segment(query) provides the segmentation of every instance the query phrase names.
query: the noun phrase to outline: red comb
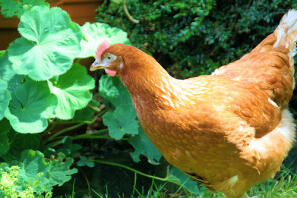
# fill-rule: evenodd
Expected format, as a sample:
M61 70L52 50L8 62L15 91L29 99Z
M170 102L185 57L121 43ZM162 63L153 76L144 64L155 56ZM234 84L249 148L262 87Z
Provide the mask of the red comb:
M106 40L104 40L99 46L97 49L96 56L96 58L101 59L101 56L104 51L108 48L109 48L109 42Z

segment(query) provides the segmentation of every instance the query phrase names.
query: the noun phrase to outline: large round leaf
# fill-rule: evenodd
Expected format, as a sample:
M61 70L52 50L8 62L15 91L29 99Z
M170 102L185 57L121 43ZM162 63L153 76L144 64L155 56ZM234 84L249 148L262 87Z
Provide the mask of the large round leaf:
M5 81L0 79L0 120L2 119L7 108L10 100L11 99L9 91L7 89L7 83Z
M82 26L82 30L85 37L85 38L86 39L81 41L81 46L82 50L79 56L81 58L83 58L95 56L96 51L98 47L104 40L108 40L111 45L117 43L130 44L130 42L127 36L127 33L122 30L118 28L110 27L109 25L102 23L86 23Z
M78 56L80 52L80 42L82 38L82 33L79 26L71 21L69 16L66 12L59 8L49 8L45 6L36 6L23 14L20 20L18 30L22 36L22 37L14 41L8 48L9 59L13 64L13 69L19 74L28 74L33 80L46 80L51 78L51 77L65 73L71 66L74 58Z
M55 96L51 94L47 84L45 81L38 82L22 76L15 76L9 83L9 89L11 93L12 98L9 104L9 106L5 113L5 117L9 120L11 125L15 131L22 133L36 133L41 132L46 129L48 124L47 119L54 116L54 111L57 104L57 100Z
M70 119L73 117L76 110L84 108L90 101L92 96L90 90L94 88L95 84L94 79L89 76L85 68L76 62L71 69L66 73L60 76L49 81L49 86L52 93L56 95L58 99L58 103L57 107L55 111L56 117L63 119Z

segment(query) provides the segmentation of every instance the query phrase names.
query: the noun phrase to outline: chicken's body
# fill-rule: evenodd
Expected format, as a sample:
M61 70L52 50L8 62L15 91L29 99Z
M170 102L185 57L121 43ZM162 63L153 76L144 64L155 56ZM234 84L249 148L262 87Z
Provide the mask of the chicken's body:
M133 102L141 125L148 136L169 163L175 166L195 179L203 183L208 187L225 193L229 197L239 197L255 183L264 181L273 176L278 170L284 158L291 147L294 137L294 129L293 120L288 110L283 110L283 114L269 99L267 94L248 85L240 84L224 78L215 78L210 75L175 83L171 82L175 87L175 92L171 92L164 87L170 87L167 82L163 88L167 94L159 96L158 103L148 105L146 101L137 96L133 96ZM160 84L153 89L161 88ZM163 92L162 88L158 91Z
M216 70L212 75L180 80L171 77L152 57L133 47L124 45L115 45L106 50L106 54L114 54L123 58L124 67L120 66L119 74L122 81L130 93L140 123L150 140L170 163L211 189L221 191L231 198L241 197L253 184L264 181L274 176L291 147L294 140L294 132L295 128L292 117L288 110L288 104L294 88L294 67L293 63L294 49L297 36L297 11L292 10L284 16L280 24L274 33L270 35L252 51L237 61Z

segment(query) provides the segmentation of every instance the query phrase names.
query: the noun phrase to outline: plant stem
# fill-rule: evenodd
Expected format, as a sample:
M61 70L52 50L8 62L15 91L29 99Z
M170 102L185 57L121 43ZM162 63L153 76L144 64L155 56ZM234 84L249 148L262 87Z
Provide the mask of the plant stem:
M100 117L105 113L107 112L107 108L103 108L105 109L102 109L99 113L94 116L96 117Z
M126 0L124 0L123 3L123 8L126 15L131 22L138 24L139 22L139 20L135 19L131 16L129 12L126 4Z
M78 136L73 137L69 136L69 137L71 140L86 139L113 139L111 138L107 135L103 135L101 136L91 136L77 137ZM50 147L54 147L59 145L62 144L62 139L57 141L56 141L49 144L47 145Z
M85 139L113 139L111 138L107 135L95 136L94 135L82 134L83 135L79 135L75 136L69 138L72 140Z
M57 124L57 122L53 122L47 130L42 133L43 136L48 134L53 128L54 130L54 128Z
M106 128L104 129L97 130L89 133L87 134L92 135L100 134L106 132L108 132L108 129Z
M101 160L89 160L100 164L102 164L109 165L119 167L126 169L143 176L154 179L162 181L168 181L166 176L165 178L158 177L144 173L142 172L127 166L119 163L107 161Z
M55 139L57 136L62 135L62 134L74 129L75 129L87 123L81 122L83 123L79 123L75 125L61 130L51 136L45 141L46 143L51 141Z
M75 136L70 136L68 137L72 140L85 139L113 139L111 138L106 134L102 135L98 135L105 132L108 132L108 129L100 129L102 130L98 130L90 133L77 135ZM53 147L54 147L60 144L62 144L62 140L60 138L60 140L53 142L47 145Z
M87 106L97 112L100 112L102 110L97 107L90 104L87 105Z

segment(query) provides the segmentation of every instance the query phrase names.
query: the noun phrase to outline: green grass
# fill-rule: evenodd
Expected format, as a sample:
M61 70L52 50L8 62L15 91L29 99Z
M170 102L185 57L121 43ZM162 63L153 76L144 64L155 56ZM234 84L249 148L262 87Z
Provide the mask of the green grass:
M249 193L248 193L250 196L255 195L253 196L260 194L264 196L266 198L279 198L277 197L286 198L296 198L297 196L297 173L293 174L290 170L290 169L283 167L281 171L275 179L271 179L264 183L259 184L250 189Z
M248 195L253 196L260 195L265 198L297 198L297 174L292 174L288 168L282 168L282 171L277 175L275 179L270 179L264 183L258 184L254 186L249 190ZM167 187L170 184L165 182L162 183L156 182L153 179L148 191L146 193L143 189L139 189L135 188L137 180L135 178L135 182L133 188L133 192L131 196L127 196L122 194L118 194L117 198L137 197L158 198L227 198L221 193L217 193L215 194L211 192L203 186L199 187L201 191L199 195L192 195L191 193L187 192L180 188L174 191L169 191ZM95 190L97 189L91 189L93 195L92 198L111 198L106 194L108 194L108 189L106 186L106 191L107 193L103 194Z
M265 198L297 198L297 175L292 175L285 178L282 177L278 179L271 179L264 183L258 184L249 190L248 195L251 196L260 195ZM138 189L134 188L133 191L134 191L133 195L127 196L122 194L118 194L117 198L143 197L150 198L226 198L226 196L219 192L215 194L211 192L207 189L205 187L201 187L201 193L198 195L193 195L190 193L182 190L178 191L170 192L167 188L168 183L158 184L153 180L149 189L146 193L143 189ZM108 194L108 190L106 186L106 193L102 194L103 193L98 192L94 189L91 189L92 193L89 193L93 195L88 198L112 198ZM65 198L75 198L75 192L74 194L65 196Z

